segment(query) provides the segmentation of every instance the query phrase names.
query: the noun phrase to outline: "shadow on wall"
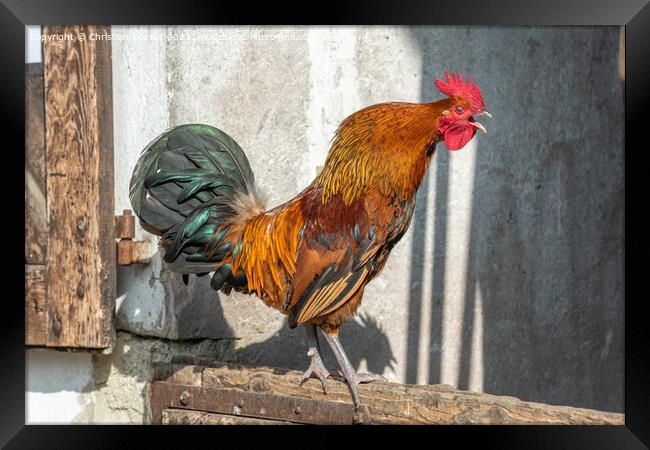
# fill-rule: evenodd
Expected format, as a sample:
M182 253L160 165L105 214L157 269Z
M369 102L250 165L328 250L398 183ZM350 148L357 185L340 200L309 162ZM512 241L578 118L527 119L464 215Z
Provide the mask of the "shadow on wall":
M449 246L447 235L452 205L449 200L449 154L440 144L431 173L421 188L413 222L414 242L424 242L428 230L434 229L432 267L425 265L424 245L413 246L407 349L407 383L416 382L420 358L428 357L428 383L450 382L461 389L468 389L471 366L478 363L484 392L516 396L526 400L618 411L623 411L623 218L624 194L623 153L623 88L617 76L618 29L614 27L473 28L414 28L411 35L421 50L423 69L422 102L441 97L432 82L446 70L462 69L477 79L493 118L486 125L489 133L478 142L474 175L465 286L445 286ZM445 297L460 291L463 312L459 367L454 380L441 380L442 366L449 357L442 334ZM419 347L422 318L418 316L424 302L430 302L430 340L425 348ZM480 354L471 353L475 319L481 322ZM425 298L421 281L427 271L432 271L431 298ZM433 202L433 214L427 218L427 205Z
M345 327L341 327L340 338L352 365L358 371L364 359L369 372L382 374L386 368L394 369L395 360L390 343L385 333L374 319L367 315L359 315L347 323ZM291 330L285 320L282 328L274 335L268 339L259 343L251 344L237 351L235 360L251 364L255 364L294 369L304 371L310 363L307 354L307 344L304 331L301 326ZM327 343L319 333L321 352L325 364L332 373L336 373L338 366Z
M148 265L135 265L127 267L118 267L117 286L117 294L122 300L117 312L117 328L146 336L153 336L171 339L235 338L235 333L226 320L222 304L219 300L218 295L210 286L210 276L199 277L191 276L187 286L183 283L181 275L169 271L163 262L160 250L153 256L153 263ZM163 300L164 306L158 303L151 298ZM144 278L149 283L141 283Z

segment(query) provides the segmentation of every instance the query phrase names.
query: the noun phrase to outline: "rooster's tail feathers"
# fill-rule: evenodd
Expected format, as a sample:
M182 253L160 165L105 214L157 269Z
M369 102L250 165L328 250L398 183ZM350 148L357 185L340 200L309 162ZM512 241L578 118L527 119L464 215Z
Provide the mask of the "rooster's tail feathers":
M245 221L254 215L264 211L264 207L255 189L254 176L243 150L233 139L221 130L207 125L191 124L171 128L154 139L143 151L136 165L130 184L130 201L144 228L151 232L161 236L161 243L165 250L164 258L172 271L185 274L193 273L200 274L214 271L218 263L230 254L234 243L223 240L228 233L229 224Z

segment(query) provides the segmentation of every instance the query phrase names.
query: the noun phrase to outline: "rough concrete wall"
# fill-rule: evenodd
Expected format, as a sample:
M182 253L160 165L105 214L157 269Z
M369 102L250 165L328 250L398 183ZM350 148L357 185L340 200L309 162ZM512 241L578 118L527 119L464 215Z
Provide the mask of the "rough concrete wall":
M324 160L334 129L345 116L369 104L386 101L430 101L441 97L432 82L446 70L459 69L475 75L494 118L485 122L489 134L477 136L463 151L449 153L441 144L421 189L411 229L393 251L382 274L368 286L358 317L342 329L341 338L355 368L382 373L390 380L413 383L439 383L542 402L623 411L623 88L617 77L618 28L353 27L279 28L199 27L113 27L113 32L131 39L113 41L116 209L128 208L128 181L141 149L166 127L189 122L211 123L232 135L246 152L270 207L291 198L309 183ZM192 279L187 288L161 264L159 253L150 266L118 269L118 328L150 338L119 334L137 350L119 351L109 361L79 361L79 374L91 374L94 412L80 413L84 420L140 421L143 369L153 348L164 347L167 352L207 352L212 357L303 369L306 361L302 331L288 329L284 317L252 297L212 293L208 278ZM211 338L203 347L183 346L162 339ZM130 388L126 397L113 389L122 383ZM138 228L138 238L154 239ZM335 366L328 351L325 363Z

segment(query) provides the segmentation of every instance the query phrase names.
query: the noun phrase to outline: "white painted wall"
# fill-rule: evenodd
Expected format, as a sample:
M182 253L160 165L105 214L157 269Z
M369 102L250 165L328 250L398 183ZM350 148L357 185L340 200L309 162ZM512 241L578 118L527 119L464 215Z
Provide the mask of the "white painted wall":
M88 353L71 353L37 349L26 351L26 424L61 424L70 423L92 403L92 395L86 395L82 392L88 387L93 385L92 377L93 373L92 356Z

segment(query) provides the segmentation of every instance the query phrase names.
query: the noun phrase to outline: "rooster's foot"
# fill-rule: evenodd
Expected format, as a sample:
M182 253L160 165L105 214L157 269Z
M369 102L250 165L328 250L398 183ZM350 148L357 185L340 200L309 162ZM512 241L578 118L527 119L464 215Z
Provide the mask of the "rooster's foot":
M320 380L323 388L323 392L326 394L328 393L327 388L327 383L326 379L330 377L330 373L325 367L319 354L314 348L309 348L308 354L311 358L311 362L309 367L304 372L300 383L301 387L303 383L311 377L314 376Z
M339 364L341 374L347 382L351 392L354 405L356 410L359 410L360 406L361 405L357 387L358 384L376 381L387 381L383 376L369 373L357 373L352 366L336 334L323 333L324 336L331 348Z

